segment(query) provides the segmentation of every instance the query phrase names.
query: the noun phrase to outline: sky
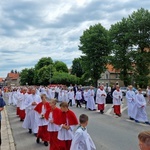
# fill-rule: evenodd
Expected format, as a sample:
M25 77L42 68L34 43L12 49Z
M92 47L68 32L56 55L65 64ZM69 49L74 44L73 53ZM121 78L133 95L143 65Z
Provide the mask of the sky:
M55 61L57 60L62 61L70 68L72 64L73 59L81 56L82 52L77 48L80 43L79 37L83 35L83 31L87 29L92 25L100 23L108 30L111 26L111 25L116 23L124 17L128 17L134 11L138 9L142 8L150 10L150 0L0 0L0 77L6 77L8 72L12 70L20 71L25 68L29 68L33 67L37 63L40 58L45 57L51 57Z

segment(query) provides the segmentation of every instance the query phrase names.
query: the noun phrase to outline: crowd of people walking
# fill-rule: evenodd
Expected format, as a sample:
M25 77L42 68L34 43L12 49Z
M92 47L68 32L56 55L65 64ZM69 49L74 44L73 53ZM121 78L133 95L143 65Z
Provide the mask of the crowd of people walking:
M84 149L84 147L89 147L90 150L96 149L94 144L90 136L87 132L86 127L88 123L88 117L86 114L82 114L79 118L79 123L77 118L73 111L68 107L83 107L83 102L85 108L91 111L99 110L100 114L105 114L105 107L107 92L104 86L102 85L95 91L91 85L89 88L83 89L79 86L80 87L70 85L69 87L64 86L48 87L41 86L39 87L20 87L6 88L3 93L8 99L8 105L12 105L16 106L16 115L19 116L23 128L28 129L28 131L31 135L33 133L36 137L36 142L39 143L41 139L46 147L47 146L50 145L50 150L74 150L77 141L79 142L78 145L79 149ZM132 85L130 85L126 95L127 104L128 108L128 115L130 120L133 120L137 123L142 122L146 124L150 125L147 115L146 111L146 107L150 100L150 88L148 88L148 101L147 103L139 87L137 94L132 89ZM114 114L121 118L121 106L123 98L119 85L116 85L115 89L112 90L112 102L114 110ZM75 133L73 132L78 123L79 125ZM61 103L59 108L57 102ZM79 134L83 132L85 134ZM95 107L97 103L97 108Z

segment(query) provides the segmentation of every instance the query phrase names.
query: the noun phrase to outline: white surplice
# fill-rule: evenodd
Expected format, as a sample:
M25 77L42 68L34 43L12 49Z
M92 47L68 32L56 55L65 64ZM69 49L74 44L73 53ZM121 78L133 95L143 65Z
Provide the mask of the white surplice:
M95 110L96 109L95 105L94 96L94 90L89 89L88 91L88 95L87 106L88 109Z
M105 90L98 89L96 95L96 103L99 104L105 104L106 102L106 98L107 94L106 94Z
M37 133L38 131L38 115L36 111L34 110L35 106L32 106L33 101L34 102L38 103L37 104L41 102L41 97L39 95L35 94L36 95L30 94L26 100L25 103L26 110L26 114L22 127L28 129L32 129L33 134L34 133Z
M139 121L142 122L148 122L148 120L146 110L146 101L143 95L143 94L138 93L137 95L136 93L136 103L134 109L134 119Z
M119 91L115 90L113 93L113 105L121 105L122 93L119 89Z
M135 92L131 90L129 90L128 92L127 90L126 97L128 109L128 116L132 118L134 118L134 114L133 109L136 103L135 94Z
M87 132L87 129L82 129L80 126L76 131L74 136L72 142L70 150L96 150L95 144L94 143L90 136Z

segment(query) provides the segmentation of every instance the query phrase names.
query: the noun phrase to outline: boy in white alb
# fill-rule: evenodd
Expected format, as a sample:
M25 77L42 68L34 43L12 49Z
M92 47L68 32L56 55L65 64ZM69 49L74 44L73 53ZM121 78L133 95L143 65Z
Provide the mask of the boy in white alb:
M72 141L71 147L70 150L96 150L95 144L94 143L90 136L87 132L86 125L87 127L88 121L88 116L84 114L81 114L79 118L80 125L77 129L75 133L75 135Z

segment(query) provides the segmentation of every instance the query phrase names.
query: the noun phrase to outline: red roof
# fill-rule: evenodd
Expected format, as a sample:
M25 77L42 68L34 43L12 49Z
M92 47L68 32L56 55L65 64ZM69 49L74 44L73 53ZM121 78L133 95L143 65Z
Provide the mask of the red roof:
M111 73L120 73L120 71L115 69L114 66L110 65L112 64L107 64L106 69L107 67L107 70Z
M7 77L13 79L18 79L19 78L19 74L17 73L8 73Z
M0 82L3 82L3 78L0 78Z

